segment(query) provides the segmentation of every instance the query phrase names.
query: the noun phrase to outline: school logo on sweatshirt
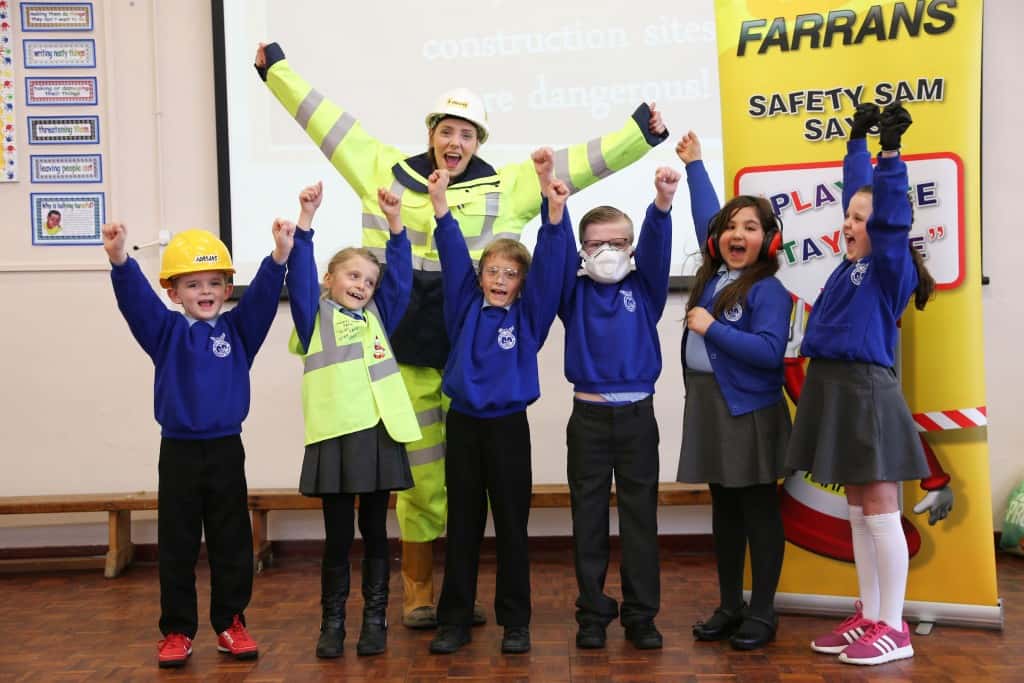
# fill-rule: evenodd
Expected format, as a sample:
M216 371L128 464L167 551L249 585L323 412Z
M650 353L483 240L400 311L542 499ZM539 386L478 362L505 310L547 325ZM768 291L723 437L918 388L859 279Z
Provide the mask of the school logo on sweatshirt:
M623 304L625 308L628 312L635 312L636 308L636 301L631 290L620 290L623 297Z
M736 322L740 320L743 314L743 308L738 302L724 312L725 319L731 322Z
M231 344L225 339L226 333L223 333L216 337L210 337L212 344L212 351L215 356L219 358L225 358L231 354Z
M514 334L514 326L506 328L499 328L498 335L498 345L504 350L508 350L513 349L516 345L516 338Z
M870 264L863 261L858 261L851 272L850 277L852 284L859 286L862 284L864 277L868 270Z

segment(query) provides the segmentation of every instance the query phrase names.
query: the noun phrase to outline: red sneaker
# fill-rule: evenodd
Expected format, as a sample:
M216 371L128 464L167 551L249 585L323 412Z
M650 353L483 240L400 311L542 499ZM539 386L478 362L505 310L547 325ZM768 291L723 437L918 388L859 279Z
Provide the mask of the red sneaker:
M218 635L218 650L232 655L236 659L242 660L258 658L258 646L250 636L244 624L240 621L239 616L235 615L231 626Z
M192 652L191 639L183 634L179 633L169 633L163 640L159 641L158 648L158 663L160 668L178 668L183 666Z

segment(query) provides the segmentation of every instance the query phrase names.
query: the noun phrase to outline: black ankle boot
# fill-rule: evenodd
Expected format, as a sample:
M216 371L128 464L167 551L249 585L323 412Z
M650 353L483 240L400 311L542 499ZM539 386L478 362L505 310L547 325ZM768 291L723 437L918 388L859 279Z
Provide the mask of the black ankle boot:
M321 580L321 594L322 618L319 636L316 647L316 656L322 658L335 658L343 655L343 644L345 637L345 607L350 588L350 572L348 562L340 566L332 567L322 567Z
M383 653L386 647L387 625L386 612L389 593L389 559L385 558L365 558L362 563L362 591L364 599L363 621L357 647L357 655L373 655Z

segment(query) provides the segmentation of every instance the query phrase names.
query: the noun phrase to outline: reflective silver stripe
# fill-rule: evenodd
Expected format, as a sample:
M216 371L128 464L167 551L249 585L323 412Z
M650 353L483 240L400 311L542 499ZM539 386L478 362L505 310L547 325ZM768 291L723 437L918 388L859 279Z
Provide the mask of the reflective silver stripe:
M399 372L398 364L393 357L370 366L368 367L371 382L376 382Z
M378 230L389 233L390 229L386 217L377 215L370 213L362 213L362 221L364 229ZM427 244L427 234L406 228L406 234L411 244L421 246Z
M306 358L304 366L304 372L309 373L321 369L330 365L360 359L363 357L363 350L362 343L355 343L323 350Z
M313 88L306 96L300 104L296 112L294 117L301 127L305 130L315 111L325 97Z
M381 263L386 263L386 249L383 247L368 247L367 249L376 256Z
M392 184L389 190L398 197L401 198L406 190L405 186L403 185L396 179Z
M420 427L425 427L440 423L443 421L443 413L441 407L435 407L417 413L417 419Z
M412 245L419 246L425 246L427 243L428 237L426 233L425 233L410 229L407 226L406 231L407 238Z
M328 132L324 138L320 145L320 149L329 161L330 160L341 141L356 122L356 118L345 111L339 118Z
M335 363L345 362L362 358L363 351L361 342L341 346L337 345L334 333L334 307L326 301L321 301L319 312L321 351L307 356L304 362L304 373L309 373Z
M563 148L555 152L554 157L554 172L555 176L566 184L571 194L578 190L573 184L571 180L569 160L569 148Z
M411 466L414 466L426 464L444 459L445 455L445 446L444 443L418 450L408 450L407 454Z
M413 269L428 272L441 272L441 265L439 261L425 258L425 257L414 255L412 259Z
M593 175L597 178L604 178L614 173L608 166L601 149L601 138L594 138L587 142L587 158Z
M388 222L384 216L380 216L370 213L362 213L362 223L364 228L374 229L388 232L389 228Z
M485 214L480 233L478 236L472 237L466 239L467 246L470 251L480 250L486 247L494 238L493 230L500 213L501 192L491 192L486 194L485 199Z

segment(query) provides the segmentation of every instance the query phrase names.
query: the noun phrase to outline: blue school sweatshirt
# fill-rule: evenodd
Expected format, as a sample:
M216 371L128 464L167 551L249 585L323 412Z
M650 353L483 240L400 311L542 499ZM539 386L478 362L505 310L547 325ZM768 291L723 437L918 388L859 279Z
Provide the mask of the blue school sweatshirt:
M134 337L155 365L154 412L163 437L181 439L209 439L239 434L250 405L249 371L276 315L286 266L276 264L269 255L264 261L235 308L222 313L212 324L202 321L190 321L183 313L168 309L149 285L135 260L129 257L124 265L112 265L111 278L118 305Z
M725 312L710 325L703 339L714 375L731 415L738 416L773 405L783 399L782 388L784 381L783 364L792 310L792 298L780 281L773 276L760 280L751 287L744 303ZM692 213L699 244L703 246L708 238L710 221L721 207L702 161L694 161L686 166ZM717 278L728 276L723 272L707 283L698 305L710 311L717 296L714 291ZM682 362L686 368L686 346L691 330L684 329L681 351Z
M873 176L873 208L867 227L872 249L869 255L857 261L844 260L830 275L809 316L801 351L807 357L874 363L886 367L894 366L898 321L918 284L918 276L907 244L913 214L907 196L908 181L906 164L898 157L879 158ZM862 174L871 167L865 141L851 141L844 164L844 208L858 187L864 184Z
M584 275L577 276L580 259L573 239L565 248L566 266L559 313L566 330L564 369L566 377L577 392L595 393L640 392L652 394L662 366L657 324L663 313L667 297L671 257L672 225L671 212L663 212L652 203L647 209L634 256L636 268L617 284L601 284Z
M287 283L291 313L298 338L304 349L308 349L319 310L320 296L320 282L315 261L313 240L314 230L296 230L294 245L288 261ZM390 336L401 320L409 303L412 281L411 251L406 230L396 235L391 235L386 246L385 256L387 265L383 270L372 300L376 304L385 332Z
M434 235L442 267L445 326L452 345L443 376L443 391L452 399L452 409L471 416L482 418L498 417L522 411L540 396L537 357L557 313L565 263L564 252L574 241L566 207L561 224L548 224L548 205L546 199L541 202L541 217L544 222L540 229L531 264L518 299L507 308L486 305L471 258L459 225L450 212L438 219Z

